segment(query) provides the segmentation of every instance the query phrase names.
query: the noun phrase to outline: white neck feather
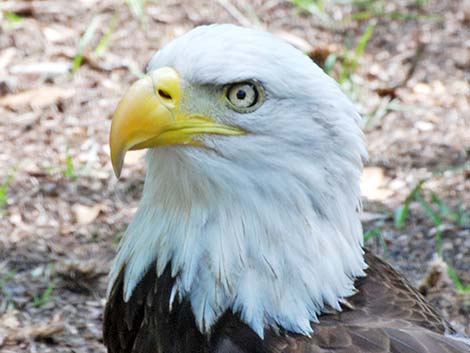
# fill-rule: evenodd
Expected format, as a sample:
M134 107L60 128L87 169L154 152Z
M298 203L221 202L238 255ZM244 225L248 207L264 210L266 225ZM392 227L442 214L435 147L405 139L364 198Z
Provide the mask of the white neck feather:
M342 299L354 294L354 277L363 276L365 267L362 248L362 229L356 212L360 206L357 182L361 168L360 158L349 162L331 157L331 163L323 168L313 168L292 159L292 165L258 169L237 167L224 158L197 149L173 146L148 152L149 168L140 206L123 239L110 276L111 287L121 269L125 267L124 299L129 300L134 288L153 262L157 261L156 275L160 275L169 262L177 279L171 300L189 299L199 328L205 333L226 310L237 312L248 325L262 337L264 329L269 326L279 326L291 331L307 335L312 331L310 322L315 321L326 305L338 309ZM351 163L339 173L338 168L344 167L344 163ZM227 176L229 170L232 177Z

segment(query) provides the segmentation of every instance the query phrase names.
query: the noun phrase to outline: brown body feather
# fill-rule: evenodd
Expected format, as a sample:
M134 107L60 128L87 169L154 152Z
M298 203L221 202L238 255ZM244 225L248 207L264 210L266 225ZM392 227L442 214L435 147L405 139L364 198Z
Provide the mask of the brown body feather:
M234 314L227 311L212 329L210 334L201 334L196 327L190 304L186 299L181 302L175 301L170 311L170 295L174 282L168 267L158 279L153 270L148 271L134 291L132 296L126 304L123 300L123 273L119 276L109 297L104 316L104 341L110 353L281 353L462 353L470 353L470 347L443 334L452 330L442 318L408 282L388 265L370 253L366 253L366 260L369 266L366 277L357 280L356 285L358 292L345 303L342 312L334 312L320 316L320 323L312 325L314 331L311 337L280 331L266 330L264 341Z

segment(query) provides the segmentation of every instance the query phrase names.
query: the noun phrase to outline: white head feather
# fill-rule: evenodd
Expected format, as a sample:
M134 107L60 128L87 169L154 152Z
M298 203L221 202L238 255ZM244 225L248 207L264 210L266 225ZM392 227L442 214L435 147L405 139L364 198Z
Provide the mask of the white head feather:
M197 28L168 44L154 56L149 65L150 70L169 65L178 71L192 99L184 103L187 110L201 109L209 112L212 118L244 128L248 133L241 136L204 135L204 142L211 150L185 146L170 146L150 150L147 157L148 169L142 198L137 212L124 236L110 276L110 287L121 269L125 267L125 300L129 299L136 285L153 262L157 260L157 268L150 269L158 276L169 262L177 278L173 293L190 300L200 331L207 331L226 310L233 310L262 337L267 326L279 326L289 331L308 335L312 330L309 322L315 321L326 305L337 308L342 299L354 294L354 278L364 275L365 264L362 247L362 229L357 213L360 206L359 180L362 168L362 160L366 155L362 134L358 125L360 118L353 106L330 77L299 51L268 33L229 25L211 25ZM254 112L242 114L201 104L197 92L210 92L210 87L248 79L259 81L265 89L266 101Z

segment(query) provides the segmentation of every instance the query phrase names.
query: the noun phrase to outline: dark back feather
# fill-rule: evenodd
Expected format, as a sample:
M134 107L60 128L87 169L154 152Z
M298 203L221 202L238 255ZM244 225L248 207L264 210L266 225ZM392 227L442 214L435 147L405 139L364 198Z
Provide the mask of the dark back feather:
M104 315L104 341L110 353L333 353L470 353L470 346L446 336L443 332L452 332L449 326L442 318L410 284L387 264L370 253L365 254L369 266L366 277L357 280L356 285L358 292L344 303L342 311L321 315L319 324L311 324L315 333L310 337L284 332L280 330L266 330L264 341L234 314L228 311L218 321L209 334L201 334L197 328L189 300L175 301L170 312L170 295L175 281L169 267L157 278L154 264L135 289L129 301L125 303L123 299L123 272L119 275L109 296Z

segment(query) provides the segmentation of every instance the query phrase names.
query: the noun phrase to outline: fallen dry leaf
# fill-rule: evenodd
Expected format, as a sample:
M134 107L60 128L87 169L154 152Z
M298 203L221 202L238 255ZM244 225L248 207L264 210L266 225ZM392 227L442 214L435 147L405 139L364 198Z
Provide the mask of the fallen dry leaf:
M6 341L8 341L12 333L13 332L17 332L19 325L19 321L17 317L17 311L15 310L11 310L0 316L0 347L2 347Z
M75 258L56 264L56 273L61 277L63 287L76 293L91 293L95 291L99 283L98 279L106 274L106 263L101 259L91 259Z
M38 63L23 64L15 65L10 68L10 72L13 74L49 74L47 75L56 74L54 75L66 74L70 70L71 66L70 62L36 62Z
M464 0L462 5L463 9L462 14L463 12L463 22L466 23L470 23L470 0Z
M359 215L361 222L368 223L366 222L371 222L379 220L382 220L387 218L387 215L385 214L379 213L375 213L363 211Z
M65 330L65 325L63 315L55 314L51 321L41 324L32 324L24 327L20 327L14 330L11 330L5 338L5 341L27 341L31 339L37 340L41 340L48 339L56 335L57 335Z
M379 167L367 167L364 168L361 180L361 189L362 195L366 198L370 200L384 200L391 196L392 191L383 187L385 177L383 169Z
M49 338L60 333L64 331L65 327L63 322L53 322L35 326L30 327L22 332L26 338L33 338L36 340Z
M338 53L340 50L337 45L331 44L326 44L324 45L318 45L316 46L308 52L308 56L318 65L322 67L325 65L325 62L328 57L332 54Z
M448 266L441 257L435 256L425 276L421 282L418 286L419 292L426 296L429 291L434 290L444 287L442 286L452 286L452 282L448 274Z
M2 346L7 336L7 331L4 329L0 327L0 347Z
M0 321L2 324L2 326L8 329L15 329L19 327L19 321L17 317L17 312L14 310L10 311L8 311L4 314L0 316Z
M292 45L296 47L300 50L306 53L313 49L312 48L312 47L310 43L309 43L304 39L292 33L284 31L280 31L275 34L280 37Z
M11 108L15 108L27 105L29 104L32 107L42 108L52 104L56 103L60 100L69 98L74 95L74 91L75 90L52 86L44 86L39 88L38 88L14 94L10 94L0 99L0 106L6 106Z
M77 35L75 31L68 27L54 23L49 26L45 27L43 30L44 35L49 42L54 43L64 43L68 40L72 39Z
M76 222L81 225L84 225L89 224L95 220L104 206L103 204L97 204L92 206L88 206L79 204L75 204L72 206L72 210L75 217Z

